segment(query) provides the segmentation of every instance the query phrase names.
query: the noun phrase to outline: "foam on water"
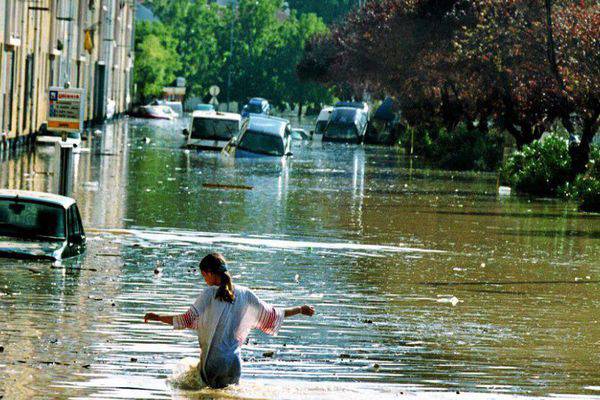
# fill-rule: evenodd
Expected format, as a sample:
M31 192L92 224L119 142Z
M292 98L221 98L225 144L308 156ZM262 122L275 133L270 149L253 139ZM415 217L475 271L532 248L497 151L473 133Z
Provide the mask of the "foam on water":
M191 232L181 231L131 230L119 229L117 233L112 230L96 230L99 232L125 234L133 235L140 239L152 242L168 242L182 244L224 245L235 246L245 245L247 250L257 250L257 248L272 248L292 250L302 249L339 250L353 250L377 252L410 253L445 253L445 251L433 249L402 246L380 245L356 243L352 242L321 242L294 240L274 239L270 237L252 237L235 235L224 233ZM364 257L370 253L361 253Z

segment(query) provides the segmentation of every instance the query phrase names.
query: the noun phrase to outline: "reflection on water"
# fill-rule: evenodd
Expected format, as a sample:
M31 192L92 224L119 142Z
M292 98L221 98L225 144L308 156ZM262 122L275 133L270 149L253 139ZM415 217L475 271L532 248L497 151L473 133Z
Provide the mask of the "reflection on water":
M248 160L227 164L216 154L184 150L178 123L130 119L106 125L86 143L90 151L78 153L74 196L78 200L89 238L89 250L82 258L53 265L0 259L0 394L7 398L276 398L396 398L402 394L420 397L473 397L581 395L599 396L600 366L599 215L576 213L570 204L514 198L496 198L495 177L414 169L393 149L313 142L296 144L292 160ZM201 287L196 262L209 250L222 251L229 258L235 281L253 288L262 298L281 306L305 302L316 305L315 318L287 320L278 338L255 333L245 348L242 385L222 391L174 389L166 380L185 357L198 357L196 335L142 322L141 317L146 310L171 313L185 310ZM0 183L5 187L47 191L53 187L53 148L40 148L35 152L4 156ZM153 273L158 263L163 272Z

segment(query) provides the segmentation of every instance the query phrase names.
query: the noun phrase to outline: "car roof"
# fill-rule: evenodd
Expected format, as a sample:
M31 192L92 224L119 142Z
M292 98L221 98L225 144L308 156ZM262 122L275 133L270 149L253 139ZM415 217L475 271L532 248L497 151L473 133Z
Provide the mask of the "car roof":
M317 121L328 120L334 108L331 106L325 106L327 107L323 107L319 114L317 118Z
M254 97L256 98L251 98L248 103L256 103L269 102L266 99L258 97Z
M27 191L23 190L0 189L0 199L16 199L18 198L27 201L32 201L46 203L60 206L66 209L77 202L72 198L44 192Z
M268 117L260 116L252 113L248 119L248 130L256 131L268 134L275 135L282 137L284 136L285 129L289 122L288 120L282 118L272 117Z
M218 112L214 110L197 110L192 113L192 117L195 118L221 119L224 120L234 120L238 121L241 120L241 115L236 113Z

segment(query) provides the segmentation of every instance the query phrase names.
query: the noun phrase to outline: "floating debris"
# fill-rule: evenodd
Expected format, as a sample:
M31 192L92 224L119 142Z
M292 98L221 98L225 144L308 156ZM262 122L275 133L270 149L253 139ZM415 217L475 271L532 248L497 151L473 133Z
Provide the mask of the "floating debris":
M263 357L267 357L270 358L274 357L275 353L274 351L268 351L263 353Z
M217 184L215 183L202 183L203 187L208 188L223 189L244 190L252 190L253 188L252 186L242 185Z

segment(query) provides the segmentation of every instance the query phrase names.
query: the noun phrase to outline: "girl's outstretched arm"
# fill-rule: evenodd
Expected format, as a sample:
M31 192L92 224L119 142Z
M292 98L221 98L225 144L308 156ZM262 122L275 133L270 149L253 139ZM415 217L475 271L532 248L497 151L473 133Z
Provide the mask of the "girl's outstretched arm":
M154 321L161 322L166 324L173 325L173 316L162 316L155 313L146 313L144 317L144 322L146 323L149 321Z
M300 306L289 308L284 309L284 316L287 317L293 316L299 314L300 314L308 316L313 316L315 311L314 312L314 307L309 305L303 305L301 306Z

